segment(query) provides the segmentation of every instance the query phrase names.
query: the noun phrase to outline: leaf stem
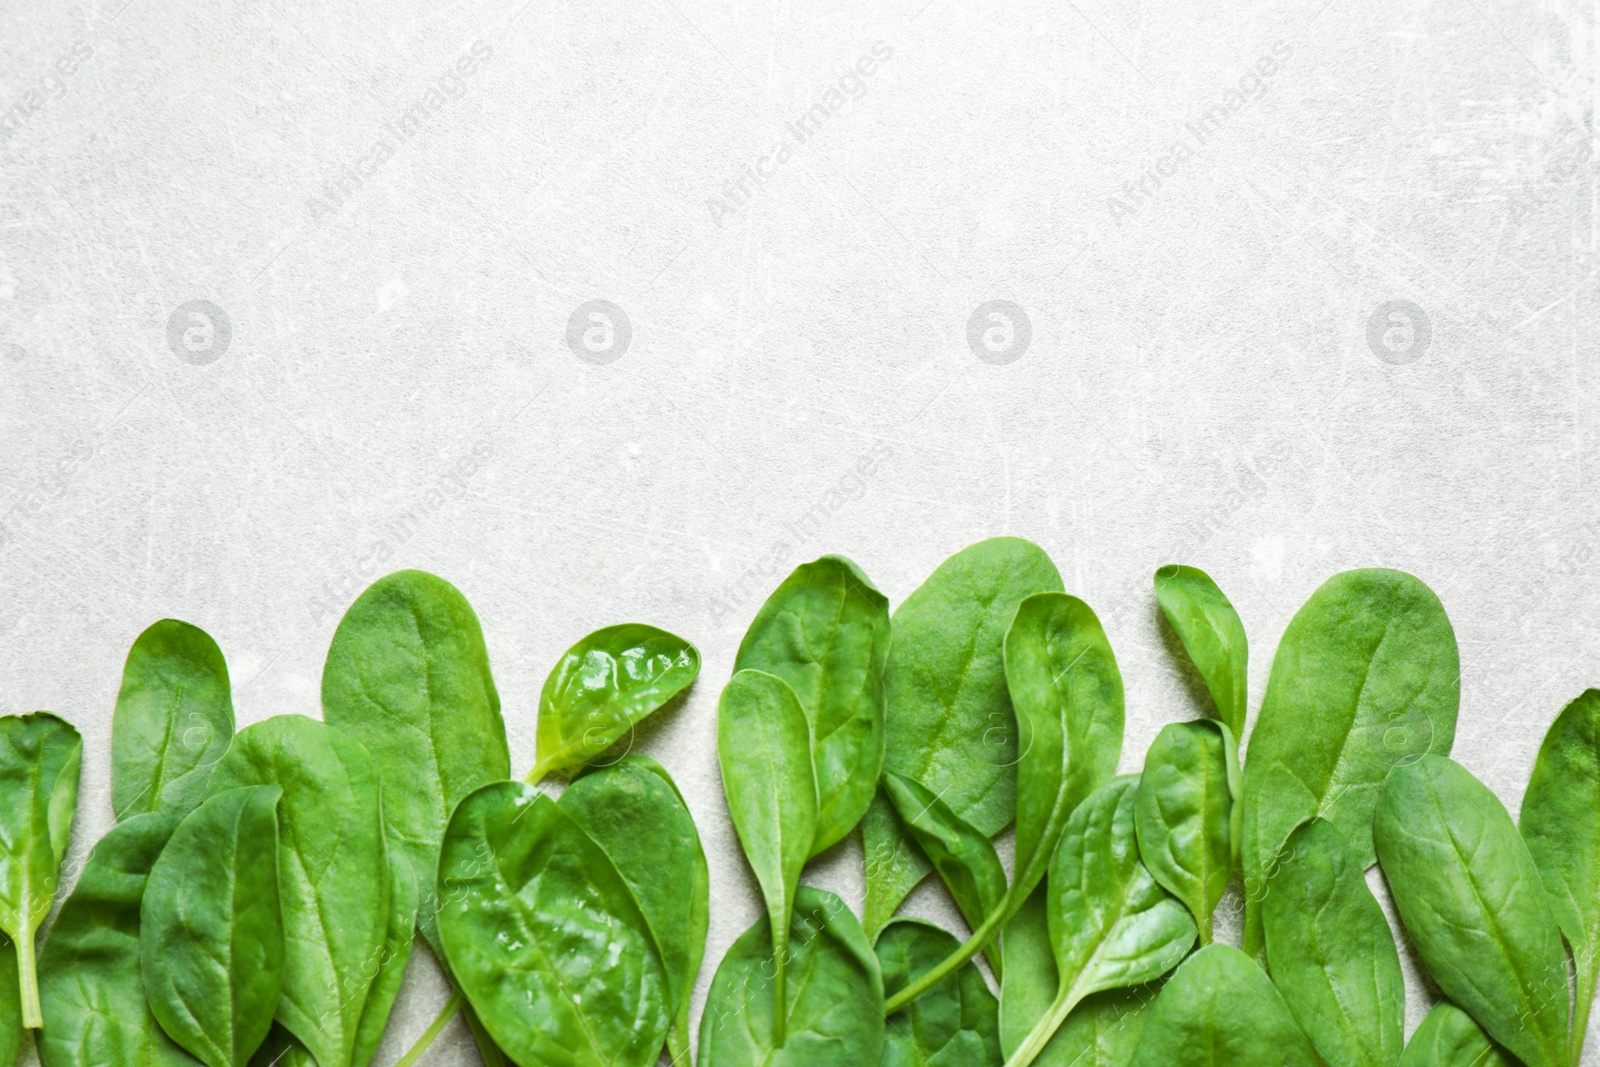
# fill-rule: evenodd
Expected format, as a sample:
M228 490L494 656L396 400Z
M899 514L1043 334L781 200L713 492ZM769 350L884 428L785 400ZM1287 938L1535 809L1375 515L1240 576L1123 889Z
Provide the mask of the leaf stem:
M787 1006L786 999L786 967L788 951L788 926L789 918L786 914L781 920L776 917L771 918L774 950L774 1013L773 1040L774 1048L781 1048L785 1043Z
M677 1020L672 1025L667 1037L667 1048L670 1062L673 1067L694 1067L690 1048L690 1044L685 1021Z
M887 1001L885 1007L885 1015L891 1015L930 989L978 952L1009 911L1009 900L1003 899L1000 904L969 938L965 943L949 956Z
M1576 984L1576 1001L1571 1031L1569 1060L1572 1067L1580 1067L1587 1029L1593 1003L1596 993L1596 979L1592 967L1580 961Z
M15 946L17 952L22 1021L26 1029L39 1029L43 1027L42 1013L38 991L34 950L34 930L28 929L25 918Z
M452 1018L461 1011L465 1004L465 999L461 991L455 991L435 1019L412 1046L395 1065L395 1067L410 1067L427 1049Z
M524 778L524 782L531 786L537 785L547 776L549 769L546 764L541 763L534 766Z
M1072 1010L1082 998L1074 984L1070 987L1062 989L1048 1010L1035 1025L1024 1041L1006 1062L1004 1067L1029 1067L1050 1041Z

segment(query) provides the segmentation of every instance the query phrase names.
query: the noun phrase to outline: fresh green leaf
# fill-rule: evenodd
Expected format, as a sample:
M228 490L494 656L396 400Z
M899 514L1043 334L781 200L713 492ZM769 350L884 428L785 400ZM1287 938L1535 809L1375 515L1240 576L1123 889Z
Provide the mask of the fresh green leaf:
M1336 828L1326 820L1315 819L1297 828L1289 837L1267 885L1263 908L1265 943L1273 980L1295 1019L1329 1067L1394 1067L1403 1049L1405 991L1394 937L1379 905L1367 886L1361 861Z
M336 728L300 715L279 715L242 730L212 774L211 788L215 793L247 786L275 785L281 788L278 867L283 923L288 936L278 1019L324 1067L347 1067L353 1060L368 996L388 946L392 873L388 863L377 766L362 746Z
M453 814L442 844L438 876L439 926L449 967L497 1045L522 1067L648 1067L656 1063L669 1029L669 996L665 970L633 893L599 845L554 801L523 782L489 783L464 798Z
M527 780L537 782L550 773L582 767L689 685L700 671L700 654L693 644L675 635L648 625L632 623L607 627L590 634L566 652L546 680L540 699L536 762Z
M883 985L879 962L852 912L837 896L818 889L801 887L796 898L791 930L785 940L791 946L788 969L792 977L783 1000L777 1001L773 989L775 952L768 922L760 920L738 939L724 957L711 984L699 1037L699 1067L835 1067L879 1064L885 1037ZM785 1023L780 1027L773 1015L777 1003L783 1004ZM787 1036L780 1046L771 1037L780 1028Z
M280 1023L274 1021L266 1038L251 1057L248 1067L317 1067L316 1061L302 1043Z
M1136 795L1135 818L1140 858L1158 883L1187 906L1199 926L1201 945L1212 941L1212 916L1230 881L1240 818L1237 763L1227 725L1210 719L1166 725L1147 751Z
M210 636L192 624L165 618L141 632L128 653L113 719L112 736L112 806L119 820L144 812L167 811L183 816L204 800L211 769L227 748L235 730L229 678L223 654Z
M1600 690L1589 689L1565 707L1544 738L1522 805L1519 830L1540 873L1553 911L1573 955L1577 980L1569 1059L1573 1067L1579 1065L1600 969Z
M660 764L643 756L629 756L615 765L583 775L563 792L557 804L601 847L633 893L664 964L672 1023L668 1039L673 1062L688 1067L691 1043L689 1020L691 994L703 960L709 921L709 872L701 842L691 815L670 776Z
M717 746L728 809L746 856L762 890L771 929L770 940L775 946L773 992L778 1004L784 1004L790 918L801 871L809 855L817 824L818 804L807 719L794 692L781 678L747 669L735 674L722 693L718 711ZM776 1010L771 1017L779 1029L772 1039L775 1045L783 1045L785 1014Z
M1399 1061L1400 1067L1518 1067L1518 1062L1493 1042L1467 1014L1448 1002L1439 1002L1430 1011L1407 1044Z
M415 874L411 869L405 848L392 828L386 827L386 858L389 880L389 909L380 957L366 968L374 976L358 1023L351 1061L352 1067L367 1067L374 1055L384 1032L400 988L415 939L415 926L420 893Z
M1040 547L1019 538L1001 537L979 542L950 557L900 606L893 618L893 639L886 667L886 769L925 785L941 797L958 816L991 837L1016 816L1018 741L1016 719L1007 688L1003 652L1004 637L1023 599L1033 593L1063 589L1059 573ZM931 867L912 844L886 797L878 796L863 821L867 888L864 926L869 936L875 935Z
M1277 651L1260 715L1251 736L1244 779L1243 871L1246 902L1244 948L1253 955L1261 954L1260 901L1270 867L1292 829L1311 817L1327 818L1346 837L1365 867L1374 861L1371 830L1373 808L1384 776L1397 761L1425 753L1449 753L1453 740L1459 701L1459 661L1453 630L1437 597L1419 579L1390 569L1344 571L1325 582L1292 618Z
M888 1018L880 1067L1000 1067L1002 1060L998 1029L998 1004L975 965L968 963L956 973L947 976L922 996ZM879 936L875 948L882 972L885 993L891 995L934 967L960 947L956 938L939 928L919 920L903 919L892 922Z
M1234 607L1209 575L1195 567L1168 564L1155 571L1154 586L1159 606L1203 679L1215 707L1217 718L1227 726L1236 740L1242 739L1247 715L1247 639L1242 623Z
M1442 756L1428 755L1398 766L1388 776L1378 801L1373 832L1379 858L1401 917L1431 975L1443 992L1529 1067L1561 1067L1566 1063L1569 999L1565 953L1539 871L1508 813L1495 795L1458 763Z
M279 899L276 803L281 792L275 785L238 788L213 795L183 819L150 869L140 908L140 961L148 1006L167 1035L209 1067L245 1067L271 1027L284 971L285 941Z
M1007 890L1006 872L990 839L960 819L942 800L924 786L887 771L883 777L884 788L901 820L940 875L971 929L976 931L1003 906ZM992 943L986 951L995 970L1001 972L999 946ZM892 996L900 987L889 990Z
M1149 983L1177 965L1193 946L1198 929L1183 904L1163 890L1140 861L1135 826L1138 778L1126 776L1114 779L1089 796L1070 817L1054 857L1047 879L1049 932L1059 980L1056 998L1009 1060L1006 1067L1028 1067L1079 1003L1092 993Z
M733 670L755 669L784 679L794 690L811 724L819 799L819 821L813 856L837 843L857 825L872 799L884 758L884 667L890 644L888 602L857 565L843 557L830 555L798 567L766 601L741 642Z
M1308 1039L1296 1025L1281 996L1260 968L1241 951L1219 943L1203 949L1185 961L1165 985L1148 1012L1142 1039L1132 1067L1318 1067L1317 1057Z
M35 933L54 902L61 864L68 845L77 796L83 741L75 728L49 712L38 712L26 715L0 717L0 928L15 944L22 1025L35 1030L43 1025L36 976Z

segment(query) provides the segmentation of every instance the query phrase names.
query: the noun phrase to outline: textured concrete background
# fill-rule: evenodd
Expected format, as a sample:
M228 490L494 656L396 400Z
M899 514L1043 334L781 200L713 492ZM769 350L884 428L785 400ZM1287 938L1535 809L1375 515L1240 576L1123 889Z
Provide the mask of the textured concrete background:
M108 729L124 652L140 628L166 615L203 625L228 654L241 725L284 711L316 714L320 665L338 616L368 579L404 565L435 570L465 590L486 626L517 768L531 764L537 687L563 648L594 627L637 618L689 635L705 652L704 678L687 703L635 739L679 778L711 853L715 908L703 993L717 959L760 908L724 810L712 738L715 701L746 621L785 571L828 550L856 558L897 605L948 553L994 533L1034 538L1104 617L1128 684L1127 770L1162 724L1194 712L1186 681L1157 627L1148 576L1169 560L1206 567L1233 597L1254 641L1250 688L1257 702L1284 623L1323 578L1348 566L1410 569L1435 587L1455 621L1465 674L1457 755L1516 809L1542 732L1565 701L1600 679L1600 528L1596 508L1597 8L1577 0L982 3L750 4L398 0L358 5L8 1L0 15L0 292L0 709L60 711L87 736L73 863L109 824ZM379 1064L391 1062L443 1002L437 969L419 949ZM860 902L859 846L850 843L806 875ZM472 1064L470 1041L453 1025L427 1063ZM939 891L923 887L913 908L950 919ZM1412 967L1414 1027L1427 999Z

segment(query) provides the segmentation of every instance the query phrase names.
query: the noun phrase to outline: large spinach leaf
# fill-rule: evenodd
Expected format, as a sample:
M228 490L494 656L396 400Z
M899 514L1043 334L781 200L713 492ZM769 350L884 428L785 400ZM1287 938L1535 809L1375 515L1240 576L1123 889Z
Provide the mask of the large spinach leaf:
M1308 1039L1298 1028L1277 990L1257 965L1241 951L1225 945L1211 945L1192 956L1170 977L1148 1012L1142 1039L1132 1067L1318 1067L1319 1061Z
M1438 1002L1424 1019L1407 1044L1399 1061L1400 1067L1517 1067L1517 1062L1499 1046L1494 1044L1482 1030L1467 1014L1448 1002Z
M522 1067L557 1063L574 1067L648 1067L657 1061L669 1028L669 995L665 970L635 896L601 847L554 801L523 782L489 783L464 798L453 814L443 840L438 874L439 926L449 967L496 1044Z
M1293 831L1267 884L1263 908L1265 943L1273 980L1296 1020L1329 1067L1394 1067L1402 1052L1405 992L1398 954L1389 925L1367 885L1360 860L1336 828L1326 820L1314 819Z
M1002 1060L998 1029L998 1003L975 965L970 963L888 1018L880 1067L999 1067ZM885 994L892 994L933 968L958 948L960 943L948 932L920 920L902 919L889 923L874 945L882 973Z
M1226 723L1204 720L1166 725L1148 750L1136 793L1135 818L1140 858L1157 882L1185 904L1197 922L1202 946L1212 941L1212 915L1230 880L1241 818L1237 759Z
M77 729L51 713L0 717L0 928L15 944L21 1016L24 1028L38 1029L42 1023L36 972L35 933L54 902L61 864L68 845L77 797L82 741Z
M703 960L709 921L709 870L692 816L670 776L660 764L643 756L630 756L611 767L582 776L563 792L557 804L603 849L633 893L664 963L672 1020L668 1041L673 1063L688 1067L691 1050L689 1019L691 994Z
M1022 600L1033 593L1063 589L1059 573L1040 547L1019 538L1001 537L978 542L949 558L898 608L893 617L893 639L886 667L886 769L931 788L965 821L991 837L1013 820L1016 810L1017 725L1006 683L1003 650L1004 636ZM877 797L863 820L867 886L864 926L874 936L930 868L908 837L886 797Z
M840 556L826 556L797 568L766 601L741 642L733 670L755 669L784 679L795 692L810 721L819 798L819 818L813 856L839 841L857 825L872 799L884 757L884 667L890 644L888 602L856 564Z
M526 779L534 784L550 773L576 769L598 756L641 721L691 684L700 670L700 654L692 643L650 625L630 623L604 628L588 635L565 653L546 679L540 698L535 766Z
M883 986L879 962L852 912L837 896L819 889L801 887L796 898L791 929L786 939L790 947L788 968L792 978L783 1001L776 1000L773 987L775 951L768 921L760 920L738 939L724 957L712 982L700 1027L698 1067L832 1067L879 1064L885 1037ZM773 1013L780 1004L786 1022L779 1027ZM780 1045L771 1036L780 1029L787 1036Z
M1235 739L1242 740L1247 710L1247 671L1248 649L1246 635L1235 608L1209 575L1195 567L1168 564L1155 572L1154 589L1161 609L1201 676L1212 699L1218 719L1226 725Z
M149 1007L167 1035L209 1067L244 1067L268 1033L277 1006L284 969L285 937L279 902L276 804L281 792L275 784L234 789L212 795L183 819L151 867L141 902L139 933L143 983Z
M211 768L227 748L235 730L229 678L224 657L214 640L200 628L178 620L164 619L141 632L128 653L113 719L112 738L112 805L118 820L144 812L167 811L184 816L204 799Z
M1576 974L1575 1012L1572 1022L1569 1059L1573 1066L1579 1065L1600 969L1600 690L1589 689L1566 706L1545 736L1524 797L1520 817L1520 832L1542 876L1554 914L1572 952Z
M1244 781L1243 871L1246 900L1244 948L1253 955L1261 954L1260 902L1270 867L1293 828L1313 816L1329 820L1347 838L1365 867L1374 861L1370 821L1384 775L1399 760L1426 752L1448 754L1453 741L1459 701L1459 661L1454 632L1437 597L1416 577L1388 569L1344 571L1325 582L1293 617L1277 650L1261 712L1251 735Z
M362 746L336 728L300 715L279 715L242 730L212 774L212 792L266 784L280 786L278 867L283 921L287 933L285 967L277 1017L324 1067L346 1067L353 1061L369 993L380 972L388 940L393 873L388 862L377 766Z
M1378 801L1373 830L1378 856L1401 917L1431 975L1449 999L1467 1011L1494 1038L1530 1067L1560 1067L1566 1063L1569 1014L1567 971L1560 933L1538 870L1508 813L1495 795L1458 763L1442 756L1428 755L1396 767L1388 776Z

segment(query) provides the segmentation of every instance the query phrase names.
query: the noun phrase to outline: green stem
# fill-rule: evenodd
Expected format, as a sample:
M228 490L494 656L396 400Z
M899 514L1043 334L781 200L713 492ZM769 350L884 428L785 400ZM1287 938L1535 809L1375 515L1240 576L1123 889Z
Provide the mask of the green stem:
M774 1048L781 1048L786 1042L786 966L788 951L788 916L784 915L781 921L775 917L771 919L773 937L775 973L774 978L774 1015L773 1038Z
M33 947L33 930L27 928L25 919L23 928L15 946L17 954L22 1018L24 1027L28 1029L39 1029L43 1027L42 1013L37 986L36 963Z
M1004 900L960 948L887 1001L885 1008L886 1015L891 1015L930 989L977 953L1009 911L1008 902Z
M1051 1007L1030 1032L1025 1040L1005 1063L1005 1067L1028 1067L1044 1049L1081 998L1074 983L1073 987L1061 990Z
M687 1029L687 1021L681 1019L674 1022L668 1034L667 1047L670 1061L673 1067L693 1067L693 1063Z
M1596 975L1593 969L1580 963L1576 986L1576 1001L1570 1039L1570 1067L1581 1067L1582 1053L1592 1007L1596 992ZM1588 972L1587 978L1584 972L1587 968Z
M418 1059L455 1015L461 1011L465 1004L464 996L456 990L435 1019L412 1046L395 1065L395 1067L409 1067Z
M538 785L549 772L549 768L544 764L538 764L532 768L524 778L525 783L531 785Z

